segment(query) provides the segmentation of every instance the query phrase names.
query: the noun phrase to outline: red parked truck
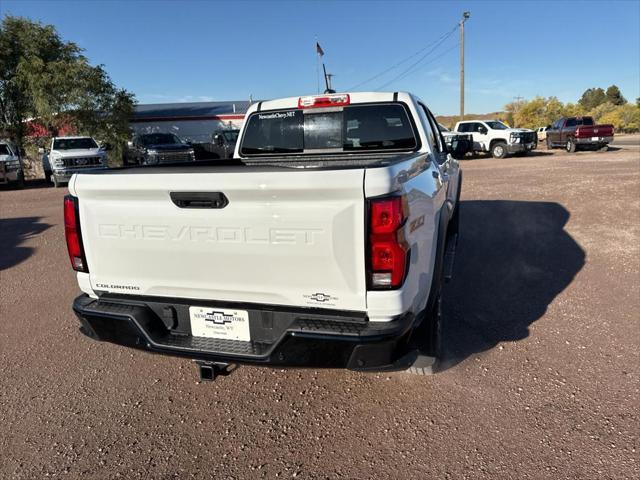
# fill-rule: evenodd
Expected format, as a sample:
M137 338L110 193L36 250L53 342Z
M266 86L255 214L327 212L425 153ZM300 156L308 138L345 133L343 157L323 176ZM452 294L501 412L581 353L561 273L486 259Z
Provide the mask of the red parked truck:
M558 120L548 127L546 139L548 149L559 147L563 147L569 152L574 152L579 148L586 147L607 150L608 144L613 141L614 133L614 126L609 124L596 125L592 117L588 116L581 117L565 117Z

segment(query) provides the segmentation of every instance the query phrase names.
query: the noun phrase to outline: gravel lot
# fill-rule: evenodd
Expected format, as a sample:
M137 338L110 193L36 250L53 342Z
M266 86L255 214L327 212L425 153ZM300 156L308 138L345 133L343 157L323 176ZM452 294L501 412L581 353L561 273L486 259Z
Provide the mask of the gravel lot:
M549 478L604 479L639 478L640 298L640 145L632 140L606 153L539 150L527 158L465 160L460 239L453 280L446 286L444 310L449 357L446 370L428 378L401 373L363 374L345 371L284 370L244 367L214 383L199 384L191 361L151 355L89 340L79 333L70 305L78 290L68 263L61 222L63 189L52 189L36 181L23 191L0 190L0 479L9 478L303 478Z

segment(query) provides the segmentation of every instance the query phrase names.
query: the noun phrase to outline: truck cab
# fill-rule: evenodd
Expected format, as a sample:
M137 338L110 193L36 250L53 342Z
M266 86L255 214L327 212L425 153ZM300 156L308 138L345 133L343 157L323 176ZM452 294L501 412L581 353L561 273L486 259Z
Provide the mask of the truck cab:
M474 152L481 152L490 153L493 158L504 158L510 154L526 154L537 147L537 139L536 132L528 129L515 128L511 128L498 120L469 120L456 123L455 131L463 133L470 133L473 138L473 148Z

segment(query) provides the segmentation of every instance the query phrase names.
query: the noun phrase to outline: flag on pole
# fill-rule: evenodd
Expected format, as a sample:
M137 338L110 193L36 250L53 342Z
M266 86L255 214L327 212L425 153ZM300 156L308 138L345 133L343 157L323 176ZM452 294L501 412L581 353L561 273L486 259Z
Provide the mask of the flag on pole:
M324 56L324 52L322 48L321 47L317 41L316 44L316 50L318 55L323 56Z

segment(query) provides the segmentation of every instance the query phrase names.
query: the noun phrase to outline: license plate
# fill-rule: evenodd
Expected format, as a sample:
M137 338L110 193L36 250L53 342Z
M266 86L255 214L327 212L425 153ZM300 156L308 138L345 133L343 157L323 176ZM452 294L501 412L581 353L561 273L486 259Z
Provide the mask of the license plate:
M250 341L249 319L248 312L243 310L215 308L216 307L201 307L191 306L189 310L191 329L193 336L200 337L224 339L246 341Z
M592 141L596 142L600 140L600 137L592 137L591 140Z

